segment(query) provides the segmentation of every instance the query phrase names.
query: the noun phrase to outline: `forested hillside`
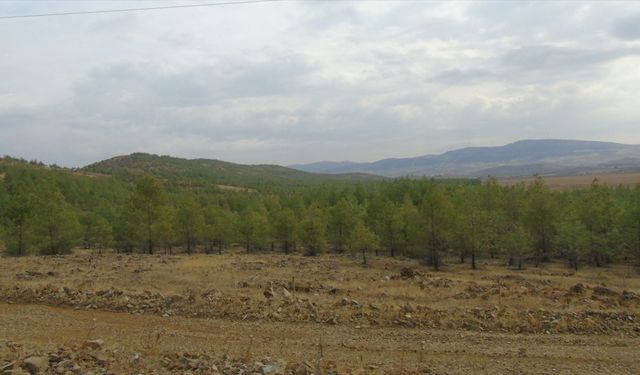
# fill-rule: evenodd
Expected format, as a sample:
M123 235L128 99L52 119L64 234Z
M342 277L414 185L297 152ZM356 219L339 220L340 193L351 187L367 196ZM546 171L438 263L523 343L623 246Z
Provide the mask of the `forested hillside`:
M185 159L141 153L135 153L130 155L118 156L107 160L92 164L82 169L84 171L112 175L116 178L125 181L132 181L145 173L150 173L163 180L167 187L188 187L211 188L218 185L229 185L241 187L268 190L290 187L309 186L329 182L339 182L350 183L360 181L376 180L382 178L374 175L360 173L342 174L335 175L310 173L275 165L244 165L209 159Z
M640 258L640 188L611 188L595 181L589 189L566 192L551 192L541 178L528 185L500 186L494 180L445 181L402 179L348 183L311 175L314 184L282 184L288 171L274 167L265 170L274 180L250 174L246 181L256 181L257 191L227 191L215 188L217 182L233 183L237 180L214 179L214 174L204 161L201 170L180 168L180 163L195 163L166 157L167 166L159 169L140 167L155 156L138 154L123 159L114 159L78 171L58 168L6 158L0 162L0 214L3 248L6 255L63 254L78 246L97 250L114 249L121 252L220 252L232 244L240 244L248 251L297 251L309 254L354 252L365 262L373 255L416 257L437 269L446 261L468 262L475 268L480 258L504 259L505 264L516 268L560 258L573 268L585 263L600 266L613 262L638 262ZM280 188L267 189L270 180ZM224 171L228 164L222 163L217 166Z

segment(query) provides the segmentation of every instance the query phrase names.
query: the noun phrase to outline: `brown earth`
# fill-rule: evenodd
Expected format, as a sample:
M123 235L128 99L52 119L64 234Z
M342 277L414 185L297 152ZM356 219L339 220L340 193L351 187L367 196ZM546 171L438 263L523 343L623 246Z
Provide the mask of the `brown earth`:
M640 343L640 279L629 267L617 266L604 269L586 268L575 273L559 263L518 272L496 264L483 264L478 272L469 270L467 265L449 264L443 272L435 273L411 260L375 258L370 266L362 267L355 258L336 256L309 257L268 254L250 255L238 251L220 255L98 255L85 252L61 257L0 258L0 373L18 373L40 357L49 373L189 373L318 373L557 374L593 373L640 374L640 364L634 359Z

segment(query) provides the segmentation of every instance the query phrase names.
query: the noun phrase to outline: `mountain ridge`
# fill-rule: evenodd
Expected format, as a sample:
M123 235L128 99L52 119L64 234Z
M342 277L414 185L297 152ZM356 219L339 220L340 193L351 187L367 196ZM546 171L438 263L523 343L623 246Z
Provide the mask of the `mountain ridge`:
M196 185L219 184L225 184L253 188L257 188L269 185L306 186L327 182L354 182L383 179L382 177L363 173L326 174L312 173L272 164L256 164L250 165L233 163L215 159L198 158L194 159L189 159L137 152L126 155L120 155L94 163L79 169L85 172L98 173L112 175L125 180L130 180L143 173L149 173L168 180L179 181Z
M291 168L318 173L336 173L359 172L391 177L409 176L476 177L485 177L489 175L497 177L506 177L529 176L533 174L548 174L579 173L607 169L615 169L622 165L626 168L640 169L640 145L624 144L612 142L556 139L524 139L501 146L481 146L467 147L448 151L441 154L430 154L409 158L389 158L367 163L356 163L347 161L337 162L326 161L307 164L290 165Z

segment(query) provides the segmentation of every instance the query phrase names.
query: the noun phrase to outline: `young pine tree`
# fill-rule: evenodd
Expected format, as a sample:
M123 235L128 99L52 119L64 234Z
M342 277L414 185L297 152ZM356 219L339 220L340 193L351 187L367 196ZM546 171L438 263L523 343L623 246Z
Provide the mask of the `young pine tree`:
M190 254L194 251L203 234L205 223L204 214L199 203L197 201L193 195L190 194L183 197L179 202L176 214L176 228L182 243L186 245L187 253Z
M80 238L81 228L76 212L65 200L63 196L52 183L42 182L42 188L38 198L35 212L34 225L35 244L39 253L43 255L53 255L69 253L73 247L78 243Z
M376 235L366 226L362 220L358 220L354 228L351 232L347 241L348 248L353 252L362 254L362 261L365 266L367 263L367 252L375 249L378 247L379 241Z
M326 233L326 222L324 214L320 208L314 207L310 207L306 212L302 220L300 227L300 238L302 243L306 250L306 254L310 256L315 256L326 250L327 246Z
M426 251L426 262L432 266L437 272L440 268L441 264L441 256L451 238L451 233L454 223L454 208L446 195L438 185L431 183L424 195L420 209L424 227L423 245Z
M138 178L135 184L135 188L130 202L132 213L131 219L135 220L133 224L139 228L140 239L149 254L153 254L154 248L159 236L158 225L162 219L166 203L166 196L161 182L156 178L148 174Z
M36 198L33 188L36 184L32 175L27 168L22 168L19 167L9 170L5 175L2 185L3 190L2 195L1 210L2 214L0 218L3 229L2 233L5 246L5 250L7 254L15 256L22 256L26 254L30 247L32 239L32 221L36 205Z

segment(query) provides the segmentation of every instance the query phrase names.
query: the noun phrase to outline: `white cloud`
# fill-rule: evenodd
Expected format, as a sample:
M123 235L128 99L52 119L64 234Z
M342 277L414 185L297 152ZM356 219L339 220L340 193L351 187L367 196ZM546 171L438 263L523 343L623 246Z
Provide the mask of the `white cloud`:
M326 159L363 161L444 151L454 145L495 145L519 139L554 137L640 142L638 95L640 52L636 28L640 7L637 3L513 2L360 2L289 2L129 13L7 20L0 21L0 45L4 46L0 67L0 153L76 166L118 154L143 151L190 157L208 157L247 163L296 163ZM0 1L0 14L38 13L140 6L138 2L40 2ZM148 1L149 6L167 2Z

